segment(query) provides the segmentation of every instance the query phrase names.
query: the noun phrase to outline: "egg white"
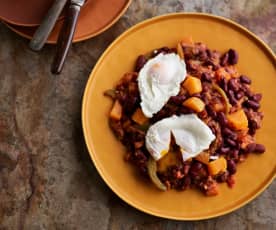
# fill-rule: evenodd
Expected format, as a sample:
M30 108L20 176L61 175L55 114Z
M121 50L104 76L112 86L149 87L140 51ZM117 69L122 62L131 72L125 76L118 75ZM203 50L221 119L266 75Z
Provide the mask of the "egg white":
M149 152L156 161L162 158L168 151L170 146L170 142L171 134L173 135L177 145L180 147L182 155L184 161L188 159L196 156L202 152L203 150L208 149L215 137L210 128L201 120L194 114L190 114L178 116L174 115L171 117L163 119L157 122L150 127L147 132L146 137L146 147Z
M141 98L141 107L143 112L146 116L150 118L156 113L165 105L171 96L176 96L179 92L180 88L180 84L185 78L187 73L186 68L185 62L176 54L172 53L168 54L162 54L162 53L149 60L145 65L140 71L138 77L138 85Z

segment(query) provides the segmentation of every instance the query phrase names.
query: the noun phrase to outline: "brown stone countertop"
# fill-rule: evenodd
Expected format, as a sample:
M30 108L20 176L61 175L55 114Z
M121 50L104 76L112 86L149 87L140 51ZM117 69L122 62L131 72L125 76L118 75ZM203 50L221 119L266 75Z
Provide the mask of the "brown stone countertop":
M74 44L69 54L63 73L57 77L50 75L49 69L54 52L53 46L48 45L39 53L34 53L28 49L28 41L20 37L0 23L0 96L1 100L0 111L0 230L7 229L24 229L28 230L53 229L69 230L74 229L116 230L127 229L163 230L174 229L216 229L231 230L244 229L269 230L276 229L276 185L275 181L256 199L244 207L234 212L221 217L203 221L186 222L166 220L145 214L131 207L117 197L108 187L100 177L90 160L87 152L82 134L81 119L81 103L83 91L90 72L99 57L108 45L119 35L129 27L145 19L158 15L171 12L188 11L206 12L227 17L245 26L262 38L276 52L276 0L133 0L132 4L123 17L111 28L95 38L80 43Z

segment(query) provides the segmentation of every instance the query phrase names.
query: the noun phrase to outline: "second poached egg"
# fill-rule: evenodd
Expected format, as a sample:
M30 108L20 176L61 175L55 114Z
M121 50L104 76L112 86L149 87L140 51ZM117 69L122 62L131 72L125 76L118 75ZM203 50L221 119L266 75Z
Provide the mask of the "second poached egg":
M171 134L173 135L176 143L180 148L182 155L184 161L188 159L196 156L202 152L203 150L208 149L215 137L210 128L201 120L194 114L189 114L178 116L174 115L171 117L162 119L151 126L148 130L146 136L146 147L149 152L156 161L163 157L169 150L170 146L171 138Z

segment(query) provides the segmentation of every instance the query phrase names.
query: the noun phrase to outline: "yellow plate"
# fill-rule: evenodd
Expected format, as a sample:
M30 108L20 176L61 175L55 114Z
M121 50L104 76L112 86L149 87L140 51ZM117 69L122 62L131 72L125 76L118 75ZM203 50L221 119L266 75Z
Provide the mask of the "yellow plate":
M246 204L258 195L272 182L276 172L276 143L275 139L276 125L276 107L271 101L276 98L276 60L272 51L260 40L248 30L229 20L219 17L203 14L193 13L189 14L182 13L178 14L172 14L154 18L143 22L129 29L113 42L100 58L89 78L84 95L82 110L82 120L85 139L92 159L99 173L111 189L122 199L137 209L156 216L181 220L192 220L205 219L222 215L230 212ZM108 115L112 102L103 96L104 91L113 87L125 72L133 70L135 61L138 55L145 53L162 46L175 46L178 41L185 36L192 36L195 41L200 41L206 44L212 49L224 51L232 47L238 51L240 58L238 65L240 72L251 77L254 89L263 94L262 109L265 113L265 117L262 126L257 135L257 142L265 144L267 151L262 155L250 155L246 162L239 165L236 177L236 186L231 190L224 184L220 185L220 195L213 197L206 197L194 189L181 192L174 191L162 192L158 190L148 181L140 177L133 166L123 160L125 148L114 136L108 125Z

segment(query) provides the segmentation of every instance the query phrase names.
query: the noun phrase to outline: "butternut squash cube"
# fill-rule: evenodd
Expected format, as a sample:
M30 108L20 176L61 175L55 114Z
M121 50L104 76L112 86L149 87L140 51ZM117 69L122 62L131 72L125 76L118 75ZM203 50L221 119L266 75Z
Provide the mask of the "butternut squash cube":
M204 109L205 105L203 101L197 97L191 97L189 98L183 102L183 105L195 111L196 112L202 112Z
M146 117L140 108L136 109L136 110L132 116L132 120L139 124L140 125L142 125L146 123L146 121L147 123L149 119Z
M208 170L211 175L216 175L220 172L225 172L227 168L227 162L225 158L223 157L221 157L216 160L212 161L208 163Z
M117 99L114 103L110 113L110 118L114 119L115 120L120 120L122 116L122 107L119 101Z
M243 130L248 128L248 120L246 115L243 109L241 109L233 113L227 115L228 122L231 127L236 130Z
M183 84L184 86L188 91L190 95L197 94L195 93L200 93L202 91L202 87L201 80L198 78L190 76L188 76L184 82Z

